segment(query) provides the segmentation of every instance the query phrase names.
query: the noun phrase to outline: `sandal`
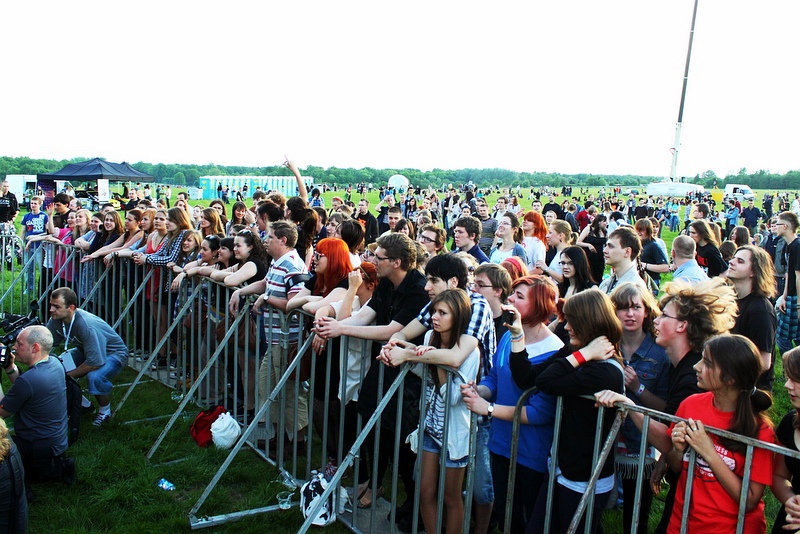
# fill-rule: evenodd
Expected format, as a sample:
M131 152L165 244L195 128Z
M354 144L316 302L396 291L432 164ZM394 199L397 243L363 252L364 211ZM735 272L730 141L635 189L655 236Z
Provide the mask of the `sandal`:
M367 494L367 492L371 492L372 489L370 484L368 482L366 488L362 491L360 491L357 503L358 509L366 509L371 508L373 503L376 499L380 499L384 495L384 490L383 486L377 488L376 494L374 498L370 497L369 499L365 501L364 498Z

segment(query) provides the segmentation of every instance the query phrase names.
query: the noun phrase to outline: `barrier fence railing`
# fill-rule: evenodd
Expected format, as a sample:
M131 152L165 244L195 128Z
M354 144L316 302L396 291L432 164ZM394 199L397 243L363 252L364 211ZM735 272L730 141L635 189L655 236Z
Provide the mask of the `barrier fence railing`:
M225 404L245 430L189 514L192 529L208 527L250 515L280 509L277 505L199 518L197 514L240 450L246 445L279 470L284 480L296 487L310 478L313 470L327 463L336 466L325 494L337 498L344 476L354 477L349 493L358 500L361 471L380 473L389 459L393 463L388 527L376 505L365 511L355 506L337 518L355 532L394 528L395 505L402 496L398 479L406 430L401 424L406 411L416 405L418 425L424 421L426 396L419 394L419 402L404 402L411 381L419 382L407 365L385 382L386 368L371 359L370 340L342 337L338 344L329 340L321 356L312 351L311 315L296 310L288 314L272 308L253 313L249 302L240 303L240 312L234 316L227 311L233 289L200 276L171 291L168 268L135 265L130 259L119 258L106 265L101 259L82 262L83 252L73 246L45 243L31 251L17 270L15 260L0 262L2 278L0 309L5 312L28 313L25 297L37 300L46 319L47 295L56 287L70 286L78 293L80 305L113 325L132 350L131 366L139 372L115 410L119 412L147 373L179 391L180 403L146 457L151 460L171 428L193 401L202 407ZM651 418L673 423L682 419L638 406L620 405L611 433L602 437L602 409L598 410L592 477L568 532L574 532L584 514L590 526L595 485L606 457L614 450L617 432L626 413L633 411L644 413L643 434L647 433ZM747 450L737 532L743 532L749 470L755 447L800 459L800 453L706 426L710 433L745 443ZM507 518L511 518L521 410L531 389L521 396L514 414L507 503L501 503ZM366 377L371 364L378 365L377 400L373 411L361 414L352 398ZM644 439L640 444L632 528L637 528L647 446ZM696 456L691 449L681 532L686 532ZM551 460L557 466L562 413L562 399L558 400ZM469 514L474 468L471 462L466 474L466 518ZM0 236L1 251L22 244L15 236ZM420 479L418 467L413 485L414 509L419 509ZM375 502L384 482L372 476L369 480ZM437 514L440 529L443 512L443 485L438 489ZM548 511L551 507L555 476L552 470L548 479ZM470 458L475 450L475 431L471 432ZM170 352L178 355L170 370ZM511 520L505 520L505 533L510 531ZM311 527L308 519L300 531ZM444 465L438 474L443 481Z
M9 228L8 224L3 222L0 226L0 311L18 314L28 314L28 301L24 300L36 296L32 286L27 285L27 278L28 268L35 269L38 263L33 259L37 250L25 251L25 245L22 239L13 233L13 227ZM29 273L35 277L35 272Z

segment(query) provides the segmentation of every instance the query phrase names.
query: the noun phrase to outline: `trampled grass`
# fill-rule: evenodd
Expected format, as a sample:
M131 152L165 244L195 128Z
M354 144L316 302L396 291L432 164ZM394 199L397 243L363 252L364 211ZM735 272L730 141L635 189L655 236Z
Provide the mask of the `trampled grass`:
M178 406L170 397L171 389L155 381L149 381L139 386L110 423L98 430L92 426L93 413L83 416L79 440L69 450L68 455L76 460L77 481L74 485L50 484L34 484L35 501L30 505L30 532L117 533L189 532L188 513L229 453L214 447L200 448L189 434L192 418L179 419L150 462L146 460L146 454L167 423L167 419L143 420L160 415L171 414ZM284 489L277 481L277 470L245 447L239 454L199 512L198 516L221 514L276 504L275 494ZM289 511L264 514L205 530L209 532L295 532L302 523L302 514L295 508ZM165 491L157 487L157 481L164 477L176 486L175 491ZM132 370L127 369L117 377L117 383L128 383L135 376ZM126 388L116 387L112 396L112 406L116 405ZM333 532L344 532L343 528L335 524ZM190 415L196 414L199 408L194 407Z

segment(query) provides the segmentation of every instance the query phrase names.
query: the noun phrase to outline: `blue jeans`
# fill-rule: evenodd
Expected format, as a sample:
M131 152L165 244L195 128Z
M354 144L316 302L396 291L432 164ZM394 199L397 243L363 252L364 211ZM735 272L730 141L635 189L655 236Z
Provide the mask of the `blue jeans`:
M127 362L127 354L123 355L107 355L105 364L99 368L92 371L86 375L89 387L89 394L103 396L110 395L113 387L112 379L116 376Z
M473 489L473 499L475 503L480 505L494 502L494 490L491 466L491 459L488 446L490 422L483 420L479 417L477 428L475 458L475 465Z
M35 243L31 243L30 250L24 252L24 256L26 265L30 258L34 256L38 253L40 258L32 261L26 270L27 277L26 278L27 284L26 289L29 293L37 290L35 283L35 278L36 264L41 264L43 259L42 255L39 251L42 243L36 242Z

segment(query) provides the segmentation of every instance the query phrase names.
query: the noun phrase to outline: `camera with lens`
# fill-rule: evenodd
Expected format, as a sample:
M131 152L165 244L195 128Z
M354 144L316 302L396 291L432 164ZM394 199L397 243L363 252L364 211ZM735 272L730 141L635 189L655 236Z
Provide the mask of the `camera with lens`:
M9 346L16 342L18 336L21 330L29 326L42 324L38 317L38 313L39 309L38 302L32 301L29 307L30 311L28 315L21 315L5 313L0 321L0 328L6 333L0 339L0 368L5 368L8 364L8 356Z

